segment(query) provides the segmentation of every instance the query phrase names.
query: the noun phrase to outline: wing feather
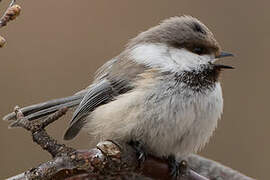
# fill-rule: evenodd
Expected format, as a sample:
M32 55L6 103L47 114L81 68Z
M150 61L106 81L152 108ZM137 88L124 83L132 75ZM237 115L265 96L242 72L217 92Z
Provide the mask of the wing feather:
M85 123L87 116L98 107L111 101L112 101L119 95L127 92L134 88L133 86L133 82L136 76L141 73L144 72L145 68L143 65L136 64L132 61L125 60L119 59L113 59L103 65L98 72L94 83L87 88L87 91L83 98L81 102L75 111L69 127L64 136L64 140L69 140L75 137L81 129Z

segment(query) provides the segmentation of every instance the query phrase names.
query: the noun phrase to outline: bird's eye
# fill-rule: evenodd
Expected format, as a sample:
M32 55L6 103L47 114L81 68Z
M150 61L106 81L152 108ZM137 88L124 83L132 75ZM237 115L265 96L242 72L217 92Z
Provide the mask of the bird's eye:
M195 47L193 50L193 52L199 55L200 55L204 54L205 50L204 48L200 47Z

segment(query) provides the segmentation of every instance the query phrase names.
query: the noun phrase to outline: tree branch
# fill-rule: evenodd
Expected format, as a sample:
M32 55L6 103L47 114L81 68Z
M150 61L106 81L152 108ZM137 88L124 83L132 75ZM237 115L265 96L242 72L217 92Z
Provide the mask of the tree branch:
M2 17L0 19L0 28L1 28L7 25L8 22L13 20L17 18L15 17L18 17L21 11L21 7L19 5L15 4L16 2L16 0L12 0L9 5ZM4 37L0 36L0 48L1 48L5 45L6 41Z
M41 146L44 150L48 151L52 156L53 157L60 156L63 154L68 154L69 152L73 152L76 150L75 149L68 147L67 147L63 144L58 144L56 140L50 137L47 133L45 129L48 125L52 123L58 119L66 113L68 109L67 108L63 108L51 115L44 119L37 120L33 121L29 121L28 119L24 117L22 112L17 105L14 109L14 110L16 114L17 120L10 124L9 128L19 127L23 128L32 133L32 137L34 142Z
M166 180L171 179L167 162L163 159L156 157L150 155L146 160L141 167L138 167L137 159L134 150L128 145L110 141L99 142L95 148L88 150L78 150L68 147L63 144L58 144L56 140L49 136L44 128L58 119L67 112L67 108L63 108L45 119L30 121L24 117L18 106L15 110L17 120L11 123L10 127L21 127L31 132L34 141L51 154L53 159L14 177L8 178L8 180L49 179L67 179L71 180L94 179L126 179L133 180L137 179L144 180L155 179ZM182 180L205 180L222 178L220 179L241 180L252 180L252 178L245 176L240 173L215 162L196 155L191 155L187 158L189 166L188 166L186 171L178 178Z

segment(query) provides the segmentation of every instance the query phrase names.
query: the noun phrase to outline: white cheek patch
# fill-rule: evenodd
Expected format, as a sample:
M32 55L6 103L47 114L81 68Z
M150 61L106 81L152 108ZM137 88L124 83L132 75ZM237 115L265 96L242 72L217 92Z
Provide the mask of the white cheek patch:
M165 45L149 44L140 44L131 50L131 59L132 59L137 62L155 68L160 68L164 69L173 70L177 68L175 63L172 62L168 52L168 47L164 46Z
M170 52L171 59L180 66L184 69L187 69L195 67L200 64L204 64L204 63L208 62L208 57L200 56L189 51L183 48L181 49L172 48L168 51Z
M206 55L200 56L189 51L183 48L179 49L171 47L161 44L153 44L149 43L147 44L140 44L133 48L131 52L131 59L139 63L141 63L154 68L160 68L161 70L168 71L178 72L182 70L188 70L192 68L196 67L200 64L205 64L212 60L212 56L210 55Z

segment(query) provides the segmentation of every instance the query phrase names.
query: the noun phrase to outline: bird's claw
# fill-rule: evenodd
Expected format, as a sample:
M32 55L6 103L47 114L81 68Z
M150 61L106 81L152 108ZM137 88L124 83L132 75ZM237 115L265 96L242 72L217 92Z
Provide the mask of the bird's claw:
M168 165L170 170L170 174L173 178L174 179L178 179L178 177L181 177L186 175L187 167L188 167L187 165L187 161L183 160L180 163L176 161L175 157L174 155L170 155L168 158Z
M142 143L139 141L137 141L131 140L128 144L133 147L134 151L135 149L137 159L139 163L139 167L141 167L142 163L147 159L147 154L143 147Z

